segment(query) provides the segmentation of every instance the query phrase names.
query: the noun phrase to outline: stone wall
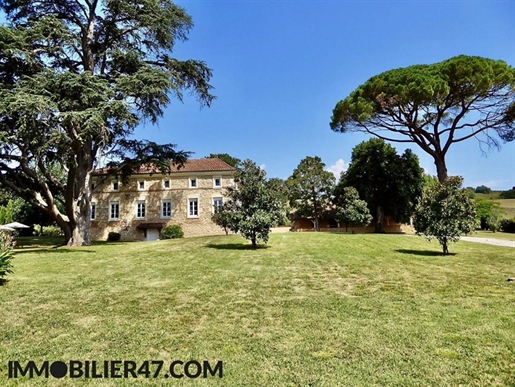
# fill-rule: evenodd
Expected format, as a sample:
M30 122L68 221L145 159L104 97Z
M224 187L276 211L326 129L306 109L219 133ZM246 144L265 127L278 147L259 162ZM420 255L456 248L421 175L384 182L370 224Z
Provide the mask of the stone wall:
M113 190L112 180L107 181L103 184L94 188L92 201L95 205L95 218L91 223L91 235L93 240L106 240L109 232L120 232L122 240L145 240L145 232L136 227L143 223L161 223L165 225L180 224L186 237L204 235L221 235L225 232L210 220L213 210L213 197L223 197L224 189L233 185L233 177L231 172L211 172L183 173L177 172L166 176L160 174L132 176L127 186L119 183L118 191ZM198 199L198 217L190 217L188 211L188 199ZM119 202L119 220L109 220L110 202ZM170 218L162 218L161 207L163 200L170 200L172 213ZM138 201L145 201L145 219L137 219L136 211ZM221 178L221 187L214 187L214 177ZM192 188L190 183L191 179L196 179L196 187ZM164 183L165 179L169 181L169 188L165 188ZM139 184L143 180L144 188L139 190Z

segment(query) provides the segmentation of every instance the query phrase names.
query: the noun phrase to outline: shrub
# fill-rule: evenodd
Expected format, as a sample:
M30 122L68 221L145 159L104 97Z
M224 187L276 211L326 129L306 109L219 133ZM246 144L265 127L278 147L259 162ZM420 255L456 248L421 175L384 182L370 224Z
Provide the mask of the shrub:
M12 266L11 262L12 256L12 251L15 245L15 241L13 235L6 232L0 231L0 279L3 279L4 275L11 274L14 272L11 270Z
M61 228L57 226L53 225L49 226L42 226L34 223L33 228L34 229L33 234L36 236L62 236L63 232Z
M180 225L171 225L163 228L161 232L161 239L168 239L183 238L184 234Z
M120 240L121 236L121 234L117 232L109 232L108 234L107 241L110 242L116 242Z
M499 195L499 198L502 199L511 199L515 198L515 189L511 189L511 190L501 192Z
M500 221L500 223L499 227L501 231L508 233L515 233L515 218L511 218L513 219L504 219Z

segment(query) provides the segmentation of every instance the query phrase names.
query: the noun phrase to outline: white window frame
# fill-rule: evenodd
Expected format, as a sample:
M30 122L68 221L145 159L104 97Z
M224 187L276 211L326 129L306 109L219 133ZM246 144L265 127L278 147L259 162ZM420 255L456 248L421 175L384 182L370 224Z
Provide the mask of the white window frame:
M95 220L96 216L96 202L91 202L90 211L90 220Z
M214 177L213 178L213 188L221 188L222 186L222 177L220 176L216 176ZM216 185L216 180L218 179L219 181L219 185Z
M121 219L119 218L120 214L120 202L116 200L114 200L109 202L109 220L111 221L115 221ZM113 205L117 204L117 217L113 217Z
M119 181L117 180L113 180L111 184L111 187L113 191L119 191Z
M188 198L187 215L188 218L199 218L199 200L196 196L195 198ZM196 214L192 214L192 203L196 203L193 209L196 210Z
M217 207L215 203L218 201L222 202L220 207L223 206L223 197L213 197L212 200L212 213L215 213Z
M194 188L192 189L198 188L198 179L195 177L190 177L189 180L189 188Z
M167 219L171 218L172 212L172 203L171 199L163 199L161 202L161 207L160 211L161 219ZM165 215L164 212L165 207L165 203L169 203L169 207L168 212L169 210L169 215Z
M146 219L146 204L145 200L139 200L136 202L135 211L135 215L136 219ZM142 211L143 215L141 217L140 212L140 205L142 205Z
M138 191L144 191L145 189L145 181L143 180L144 181L139 180L138 182L137 180L137 187ZM143 187L141 187L141 184L143 184Z
M163 180L162 187L164 189L170 189L171 187L171 183L169 179L165 179L167 180ZM166 187L166 183L168 183L168 187Z

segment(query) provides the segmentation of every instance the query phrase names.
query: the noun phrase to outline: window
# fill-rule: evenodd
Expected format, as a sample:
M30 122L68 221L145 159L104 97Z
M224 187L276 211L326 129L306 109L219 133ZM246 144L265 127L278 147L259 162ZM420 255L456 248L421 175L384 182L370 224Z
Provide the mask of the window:
M198 217L198 199L196 198L192 198L188 199L188 217Z
M93 202L91 204L90 214L90 218L91 220L95 220L96 214L96 204L97 203Z
M161 212L161 217L164 218L170 218L171 216L171 200L167 199L162 201Z
M145 188L145 182L143 181L138 181L138 190L144 190Z
M117 181L112 181L112 190L114 191L118 191L119 189L119 182Z
M215 213L219 211L222 208L223 204L223 199L220 197L216 197L214 198L213 199L213 212Z
M221 177L214 177L213 180L213 187L216 188L220 188L221 186Z
M110 209L109 216L109 220L118 220L119 218L119 202L117 201L112 201L114 202L110 202Z
M189 187L192 188L196 188L197 186L197 179L195 178L190 178L189 181Z
M91 183L91 190L93 191L95 188L95 183L93 183L95 182Z
M146 214L145 213L145 201L138 201L136 205L136 218L139 219L144 219Z
M163 188L165 189L169 189L170 187L170 180L164 180L163 183Z

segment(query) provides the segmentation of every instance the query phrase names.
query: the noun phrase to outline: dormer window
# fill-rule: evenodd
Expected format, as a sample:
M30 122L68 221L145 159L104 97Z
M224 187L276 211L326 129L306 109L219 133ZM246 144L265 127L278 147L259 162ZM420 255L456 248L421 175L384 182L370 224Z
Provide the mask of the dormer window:
M144 190L145 188L145 182L143 181L138 181L138 190Z
M189 187L192 188L197 188L197 179L195 178L190 178L189 181Z
M220 188L222 184L222 180L221 177L214 177L213 180L213 187L216 188Z
M163 183L163 188L165 189L169 189L170 187L170 180L164 180Z
M115 181L112 181L112 190L114 191L118 191L119 189L119 183L116 179Z

